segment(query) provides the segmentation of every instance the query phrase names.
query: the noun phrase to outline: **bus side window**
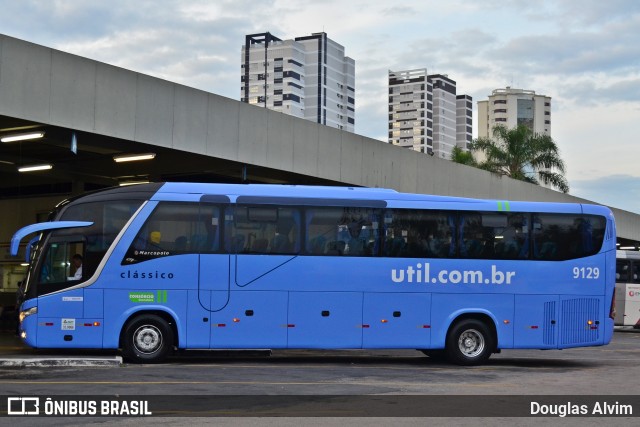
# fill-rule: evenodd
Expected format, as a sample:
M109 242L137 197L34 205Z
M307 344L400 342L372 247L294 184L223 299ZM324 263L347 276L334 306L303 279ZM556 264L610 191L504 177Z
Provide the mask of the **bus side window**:
M618 260L616 263L616 281L621 283L625 283L629 282L629 262L625 260Z
M161 202L151 214L135 237L122 262L124 264L133 264L161 257L184 254L215 253L219 248L220 232L219 227L220 207L215 205L194 203L176 202Z
M534 259L543 260L554 260L559 259L559 244L561 240L560 236L563 234L561 226L556 222L554 215L536 214L533 220L533 251Z
M561 260L574 259L594 255L599 251L603 243L606 224L606 218L590 215L556 214L535 214L533 222L533 251L535 259L548 260Z
M200 207L200 213L198 221L192 228L190 236L187 239L187 250L197 253L217 253L220 249L220 223L221 211L220 206L203 203Z
M386 211L384 223L383 255L389 257L428 258L444 258L449 256L452 242L452 234L456 227L449 227L449 213L441 211L402 209L395 209Z
M337 225L333 219L330 210L322 208L307 208L305 218L306 233L307 239L305 246L305 252L314 255L325 255L329 250L337 252L334 254L339 255L337 246L338 230Z
M630 282L635 283L640 283L640 263L633 261L631 264L631 273Z
M495 233L496 221L499 220L498 225L506 224L506 218L489 213L471 212L462 212L459 221L458 234L459 238L458 243L459 256L463 258L476 259L482 258L489 259L494 258L495 243Z
M306 253L314 255L341 256L376 256L379 248L379 240L378 231L380 219L380 213L377 209L353 207L323 207L321 208L308 208L306 212L306 233L307 239L305 245Z
M301 216L299 208L266 206L236 206L229 208L225 216L225 241L227 252L234 254L261 254L288 255L297 254L300 250L300 238Z

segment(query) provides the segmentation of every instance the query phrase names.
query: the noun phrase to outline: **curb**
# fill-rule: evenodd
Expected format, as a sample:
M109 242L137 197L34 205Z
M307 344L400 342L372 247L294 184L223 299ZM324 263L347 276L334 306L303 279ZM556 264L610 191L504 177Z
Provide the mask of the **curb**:
M54 366L59 367L78 367L101 366L119 366L123 364L122 356L116 356L107 358L103 357L99 358L94 358L54 357L40 357L20 358L16 357L12 358L0 358L0 367L50 367Z

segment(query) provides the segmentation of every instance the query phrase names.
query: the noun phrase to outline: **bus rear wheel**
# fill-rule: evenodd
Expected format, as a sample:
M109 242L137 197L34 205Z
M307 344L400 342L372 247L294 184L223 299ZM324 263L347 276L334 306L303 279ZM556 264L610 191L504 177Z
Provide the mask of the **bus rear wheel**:
M475 319L463 319L455 324L448 334L446 344L446 351L448 358L452 363L469 366L481 364L488 360L495 346L494 337L489 327L482 321Z
M162 317L155 315L148 314L139 316L131 320L124 329L123 354L127 360L136 363L157 363L163 361L172 349L174 341L174 335L171 327Z

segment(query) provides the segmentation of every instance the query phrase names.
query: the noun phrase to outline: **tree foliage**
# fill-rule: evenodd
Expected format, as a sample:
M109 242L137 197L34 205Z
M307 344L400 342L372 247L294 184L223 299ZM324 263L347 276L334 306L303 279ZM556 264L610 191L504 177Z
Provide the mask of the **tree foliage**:
M454 162L471 166L477 167L478 163L473 156L472 152L462 150L459 146L454 146L451 153L451 160Z
M558 146L550 136L534 133L529 127L521 125L512 130L500 125L493 128L493 138L479 138L474 141L471 148L476 151L483 152L487 158L477 166L481 168L495 173L535 184L542 183L558 189L564 193L569 192L569 185L564 175L565 171L564 161L560 158Z

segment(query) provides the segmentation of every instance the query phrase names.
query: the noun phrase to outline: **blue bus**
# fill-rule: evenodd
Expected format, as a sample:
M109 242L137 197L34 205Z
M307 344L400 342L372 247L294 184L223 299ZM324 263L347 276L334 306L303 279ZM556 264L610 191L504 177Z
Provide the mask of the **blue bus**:
M21 291L20 334L25 343L35 348L80 348L121 349L127 361L159 362L174 350L197 349L417 349L434 358L444 358L461 365L480 364L502 349L551 349L607 345L613 334L616 239L615 221L609 208L594 205L486 200L402 193L383 189L297 186L176 183L155 183L99 191L64 201L52 211L50 221L23 227L12 238L11 250L15 255L22 239L34 233L29 245L30 266Z

